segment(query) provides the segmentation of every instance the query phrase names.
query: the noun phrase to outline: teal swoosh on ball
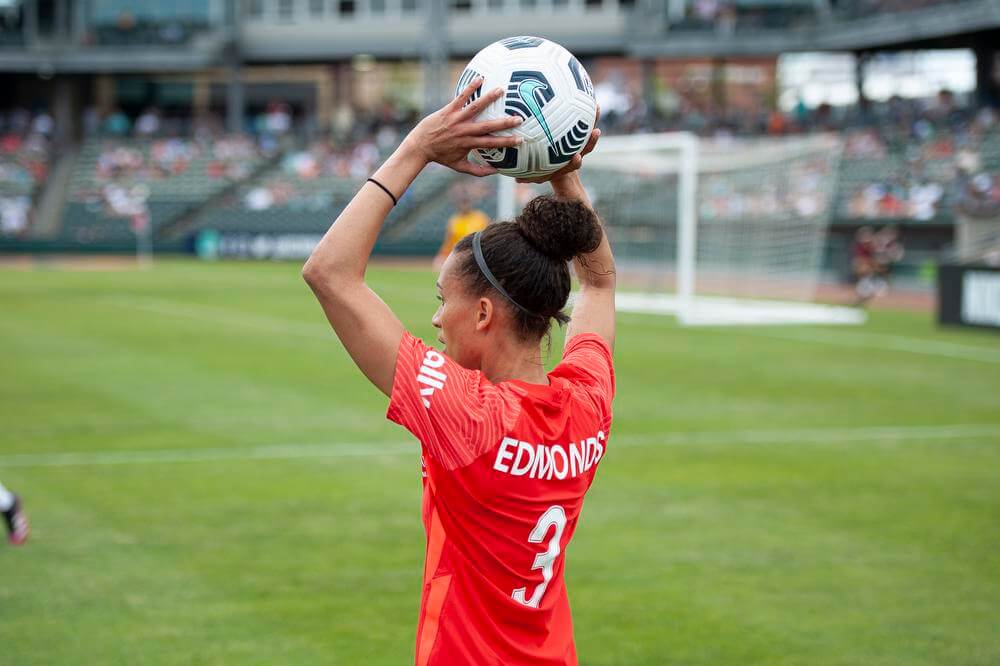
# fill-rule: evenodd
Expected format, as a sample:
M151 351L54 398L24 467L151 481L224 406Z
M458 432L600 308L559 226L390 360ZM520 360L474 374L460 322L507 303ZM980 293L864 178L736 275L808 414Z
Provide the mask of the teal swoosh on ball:
M549 127L543 116L541 108L535 95L536 89L547 89L546 85L535 79L525 79L518 84L518 93L521 99L525 104L541 126L551 146L555 149L555 143Z

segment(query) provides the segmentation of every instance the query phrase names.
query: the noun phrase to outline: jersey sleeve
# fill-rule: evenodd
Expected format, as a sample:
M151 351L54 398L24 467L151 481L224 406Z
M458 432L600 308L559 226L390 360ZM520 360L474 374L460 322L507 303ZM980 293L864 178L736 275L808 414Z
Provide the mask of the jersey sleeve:
M492 384L479 372L462 367L444 354L426 345L405 331L398 350L387 418L409 430L423 445L427 452L447 468L452 469L466 465L493 447L514 424L518 415L520 402L516 397Z
M605 418L607 427L609 426L612 412L611 406L615 392L615 378L611 348L601 336L591 333L584 333L572 337L566 345L561 363L553 370L553 374L563 377L584 390L591 399L600 414Z

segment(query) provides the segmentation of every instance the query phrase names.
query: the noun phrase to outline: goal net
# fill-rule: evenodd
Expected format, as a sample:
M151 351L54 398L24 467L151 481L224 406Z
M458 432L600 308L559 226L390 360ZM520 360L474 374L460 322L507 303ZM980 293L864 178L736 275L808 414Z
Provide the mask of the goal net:
M620 274L618 310L676 315L683 325L710 325L801 323L861 323L865 316L856 309L812 304L820 278L823 251L831 216L840 145L836 137L820 136L748 141L738 140L704 141L687 132L602 138L598 149L586 158L581 177L607 228ZM542 189L505 185L500 191L501 219Z

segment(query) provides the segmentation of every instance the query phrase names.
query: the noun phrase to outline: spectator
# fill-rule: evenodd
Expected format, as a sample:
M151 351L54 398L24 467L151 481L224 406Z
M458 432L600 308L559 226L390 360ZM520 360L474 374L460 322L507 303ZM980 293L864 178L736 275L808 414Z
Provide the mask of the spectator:
M31 199L25 195L16 197L0 197L0 233L4 236L20 236L28 227L31 208Z
M88 106L83 113L82 124L84 136L89 137L95 136L100 133L101 125L101 119L99 110L94 106Z
M979 173L972 178L964 177L960 179L960 188L959 209L968 216L980 218L1000 218L1000 174Z
M42 111L34 117L31 123L31 131L47 138L51 138L54 128L54 121L51 115L48 114L47 111Z
M137 136L146 138L154 136L158 134L160 129L160 116L158 111L154 108L150 107L145 110L136 120L134 129Z
M287 104L279 102L271 102L268 107L265 116L264 128L267 133L278 137L282 136L290 131L292 118L290 109Z
M105 133L114 136L124 137L128 135L131 129L131 121L120 109L116 107L105 117L103 128Z

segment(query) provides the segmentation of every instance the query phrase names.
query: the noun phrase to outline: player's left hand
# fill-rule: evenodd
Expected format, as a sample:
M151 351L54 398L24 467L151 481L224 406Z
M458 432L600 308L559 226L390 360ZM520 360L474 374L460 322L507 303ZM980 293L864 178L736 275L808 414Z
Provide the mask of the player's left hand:
M484 92L475 101L470 101L475 91L482 86L483 78L476 78L456 98L439 110L423 119L410 133L404 142L417 151L429 162L437 162L460 172L478 176L494 175L497 169L468 161L469 150L503 148L519 145L523 140L517 136L494 136L493 132L510 129L522 123L521 117L509 116L493 120L476 122L475 118L487 107L503 94L502 88Z
M587 143L581 152L574 156L567 165L557 171L547 175L533 178L518 178L515 182L522 183L543 183L558 179L578 170L582 167L583 157L593 151L601 135L601 130L596 128L601 114L599 104L596 111L594 127Z

